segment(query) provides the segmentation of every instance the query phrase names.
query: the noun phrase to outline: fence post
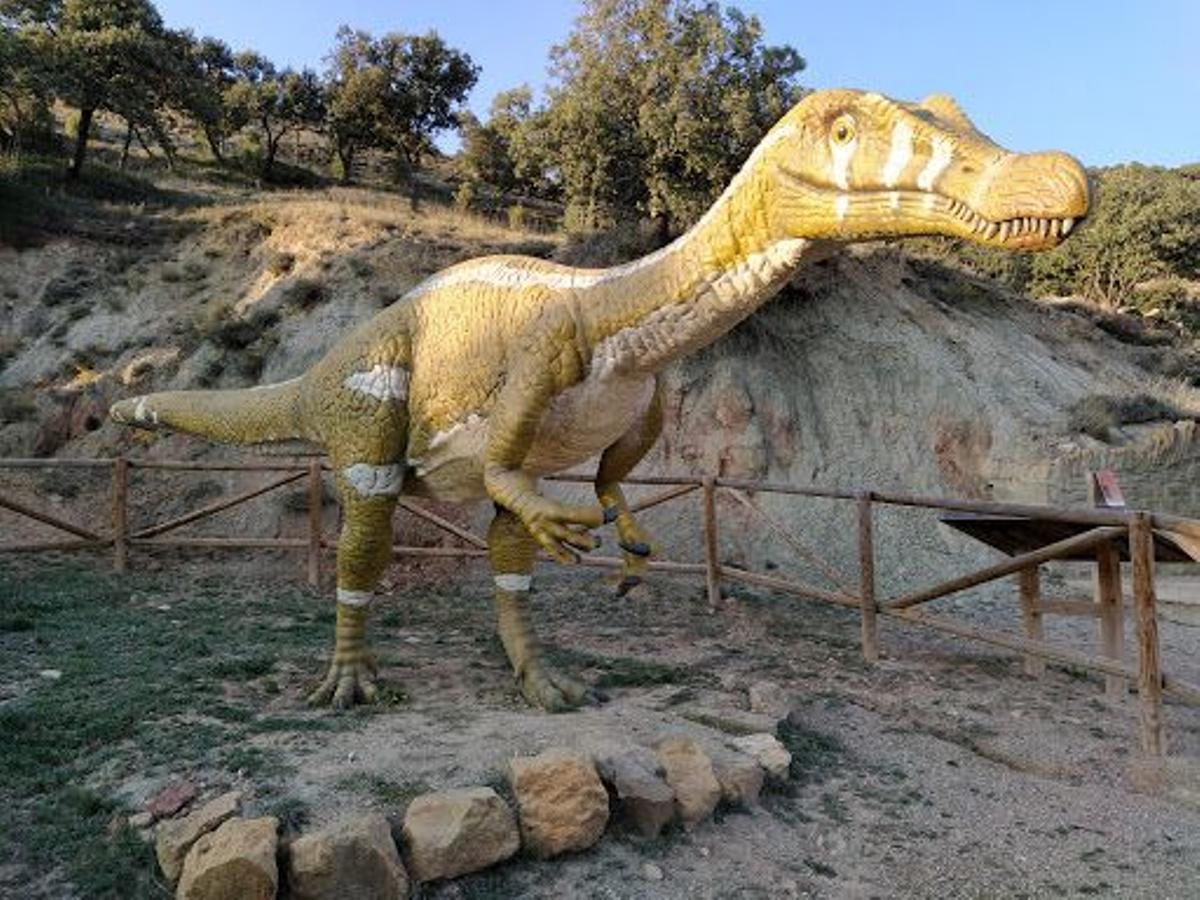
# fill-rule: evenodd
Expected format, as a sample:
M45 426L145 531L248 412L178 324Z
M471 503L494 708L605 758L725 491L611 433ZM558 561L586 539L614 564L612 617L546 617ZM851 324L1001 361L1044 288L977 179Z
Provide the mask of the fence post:
M1137 512L1130 522L1130 547L1132 562L1132 584L1139 651L1138 685L1142 751L1149 755L1162 756L1166 751L1162 714L1162 673L1157 624L1154 561L1154 539L1150 518L1143 512Z
M315 588L319 587L321 579L322 519L323 492L321 460L315 459L309 462L308 488L307 495L308 519L307 579L309 585Z
M860 581L862 648L864 658L870 663L878 660L877 610L875 566L873 539L873 505L871 491L859 493L857 502L858 506L858 541L860 572Z
M721 599L720 586L720 568L718 560L718 538L715 496L715 480L710 474L703 477L704 532L706 559L706 585L708 602L711 610L715 610L719 607Z
M1119 660L1124 657L1124 614L1119 551L1111 542L1099 546L1096 552L1095 599L1098 604L1102 651L1104 656ZM1127 695L1128 688L1126 679L1116 675L1105 675L1105 695L1111 700L1120 700Z
M1040 641L1044 639L1044 625L1041 607L1041 593L1040 566L1034 565L1017 572L1022 616L1026 636L1030 639ZM1045 659L1027 654L1024 658L1024 670L1027 675L1036 678L1042 678L1045 673Z
M114 557L114 570L118 573L123 573L127 570L128 558L128 506L127 502L129 465L126 457L122 454L116 457L114 461L112 491L112 526Z

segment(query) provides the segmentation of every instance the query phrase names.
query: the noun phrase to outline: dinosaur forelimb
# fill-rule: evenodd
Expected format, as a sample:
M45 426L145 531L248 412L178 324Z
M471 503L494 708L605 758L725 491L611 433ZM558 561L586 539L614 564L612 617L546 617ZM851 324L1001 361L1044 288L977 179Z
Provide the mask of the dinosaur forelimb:
M560 711L573 708L592 698L591 692L579 681L557 670L546 662L529 617L527 603L538 544L515 514L499 506L488 533L489 556L494 574L499 635L522 693L529 702L551 711Z
M649 560L656 551L655 543L634 518L620 484L657 440L662 428L662 398L660 385L656 382L655 389L647 408L629 430L602 454L595 484L596 494L604 508L616 510L616 525L623 562L621 579L617 588L617 595L622 596L641 582L649 567Z

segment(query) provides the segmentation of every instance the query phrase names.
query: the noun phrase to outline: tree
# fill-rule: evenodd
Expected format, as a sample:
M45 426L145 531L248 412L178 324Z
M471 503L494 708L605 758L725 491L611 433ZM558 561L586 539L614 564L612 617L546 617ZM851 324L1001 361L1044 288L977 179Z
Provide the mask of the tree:
M384 67L376 63L371 36L367 32L353 30L343 24L337 32L335 48L328 58L330 65L326 78L328 104L326 124L340 163L342 181L352 180L354 161L361 150L381 145L378 133L378 124L384 117L383 109L389 88L389 77Z
M711 2L688 0L585 0L583 12L565 43L551 50L553 85L542 126L554 152L571 223L589 228L633 215L655 218L663 240L679 225L693 221L712 202L768 128L802 93L794 79L804 66L803 58L790 46L764 46L759 20Z
M412 178L437 133L458 124L458 109L475 83L479 70L468 55L449 46L433 31L423 35L388 34L376 39L367 33L343 27L339 29L329 71L330 127L344 165L361 149L373 147L394 153L402 176L412 185Z
M315 73L309 70L298 72L290 70L277 71L272 63L261 55L252 51L242 51L233 58L236 79L226 92L225 101L231 109L260 128L263 144L262 177L271 179L281 139L288 133L303 127L319 128L324 120L324 97L321 85Z
M164 61L170 58L161 18L149 0L65 0L60 4L42 4L47 16L36 38L36 50L43 59L53 60L56 94L79 109L79 119L69 175L77 178L83 167L94 114L99 110L108 110L125 117L130 123L147 122L153 118L157 104L155 85L164 83Z
M1200 268L1200 182L1184 169L1170 170L1134 164L1109 168L1095 173L1099 189L1086 225L1054 251L1037 255L1032 262L1033 289L1038 293L1076 294L1110 307L1132 303L1135 287L1152 279L1165 276L1193 279Z
M180 60L179 73L172 90L172 105L193 118L199 126L214 158L219 163L224 161L224 141L246 124L245 110L226 101L226 95L235 82L234 54L225 42L211 37L196 38L188 32L180 32L173 35L177 43L176 57Z
M552 198L558 194L558 187L551 176L553 161L548 151L544 133L545 113L533 109L533 94L527 84L496 94L492 102L487 123L481 123L471 114L464 116L460 126L463 136L462 162L471 179L489 184L502 191L514 191L533 196Z

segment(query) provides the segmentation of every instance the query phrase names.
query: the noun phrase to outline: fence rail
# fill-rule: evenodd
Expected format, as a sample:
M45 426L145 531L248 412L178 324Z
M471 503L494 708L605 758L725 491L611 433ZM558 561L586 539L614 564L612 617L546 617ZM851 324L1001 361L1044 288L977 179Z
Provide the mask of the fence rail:
M1200 703L1200 687L1163 673L1158 634L1155 579L1156 540L1175 541L1194 557L1200 544L1200 522L1178 516L1121 508L1071 508L804 486L726 478L653 476L626 478L626 484L664 488L631 505L636 512L701 493L704 557L703 563L658 559L649 562L652 570L703 578L709 605L715 610L722 601L721 583L740 583L860 611L862 653L869 662L879 658L878 620L893 619L1023 653L1026 673L1040 678L1048 661L1104 675L1106 696L1115 700L1126 697L1131 683L1137 688L1141 750L1156 756L1167 752L1162 712L1164 691L1186 702ZM121 456L109 459L0 459L0 470L84 468L111 471L111 529L104 534L0 493L0 507L72 536L68 539L28 541L0 545L0 550L33 552L112 548L115 571L126 571L133 548L279 549L304 552L308 584L321 584L323 554L338 544L324 533L321 516L324 475L330 468L318 458L212 462L134 459ZM882 599L876 565L875 510L881 506L916 508L1082 526L1084 531L918 591ZM130 531L129 498L132 473L138 470L267 473L280 477L163 521ZM753 494L821 498L855 504L858 578L841 571L756 503ZM307 536L297 538L172 536L168 533L302 480L306 482ZM814 569L829 585L821 587L724 563L720 559L718 501L723 497L745 510ZM944 596L1016 575L1024 634L984 628L917 609ZM1095 601L1044 600L1040 588L1040 569L1047 562L1079 558L1081 553L1095 556ZM420 547L395 544L393 554L415 558L486 558L486 539L405 497L399 501L403 510L461 541L465 546ZM1046 642L1042 622L1046 615L1088 616L1098 619L1101 649L1098 655ZM1132 568L1131 598L1138 664L1125 662L1121 548L1127 546ZM586 567L613 568L623 565L619 558L589 555L580 560ZM569 484L591 483L589 475L570 473L546 479Z

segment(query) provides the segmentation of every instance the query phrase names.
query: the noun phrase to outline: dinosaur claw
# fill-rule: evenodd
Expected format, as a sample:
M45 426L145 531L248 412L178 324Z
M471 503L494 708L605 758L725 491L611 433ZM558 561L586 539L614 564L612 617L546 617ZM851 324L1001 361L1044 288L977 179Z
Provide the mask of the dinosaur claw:
M637 576L624 576L618 585L616 591L616 597L624 597L628 592L643 582L641 578Z
M649 557L652 553L652 548L648 543L641 541L631 541L633 542L620 541L619 545L622 550L636 556L643 557Z
M603 520L604 524L611 524L617 520L619 513L618 507L614 506L608 506L603 508Z

